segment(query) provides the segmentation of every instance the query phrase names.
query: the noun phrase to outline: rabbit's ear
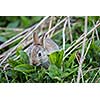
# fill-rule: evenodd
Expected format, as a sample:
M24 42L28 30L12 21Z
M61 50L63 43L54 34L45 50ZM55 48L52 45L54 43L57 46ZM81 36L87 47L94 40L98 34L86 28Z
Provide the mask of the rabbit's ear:
M33 34L33 40L34 44L39 44L39 38L37 33L35 31Z
M45 38L46 40L45 36L46 38L45 34L45 32L40 40L41 45L45 48Z

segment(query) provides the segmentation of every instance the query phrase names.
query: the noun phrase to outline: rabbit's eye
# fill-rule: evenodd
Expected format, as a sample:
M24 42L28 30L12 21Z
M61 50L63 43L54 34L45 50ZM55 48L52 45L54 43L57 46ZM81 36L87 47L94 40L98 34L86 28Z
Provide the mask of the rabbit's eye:
M39 51L38 56L41 57L41 53Z

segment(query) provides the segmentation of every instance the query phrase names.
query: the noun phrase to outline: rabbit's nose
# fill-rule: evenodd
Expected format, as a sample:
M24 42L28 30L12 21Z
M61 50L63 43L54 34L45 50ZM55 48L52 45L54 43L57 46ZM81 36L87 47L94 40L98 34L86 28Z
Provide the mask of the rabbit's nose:
M43 63L42 62L43 67L47 69L48 69L48 68L50 64L50 62L48 61Z

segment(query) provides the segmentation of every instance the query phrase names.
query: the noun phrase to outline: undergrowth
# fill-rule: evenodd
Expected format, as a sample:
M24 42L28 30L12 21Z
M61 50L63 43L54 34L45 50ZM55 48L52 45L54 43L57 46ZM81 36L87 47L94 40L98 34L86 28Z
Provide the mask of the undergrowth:
M20 47L15 50L14 54L10 55L10 56L0 67L0 82L3 83L9 82L12 83L76 83L77 81L78 76L79 66L81 66L82 74L81 72L80 78L80 82L81 84L84 80L84 83L99 83L100 81L100 39L99 41L100 33L100 28L98 27L93 30L86 38L84 50L85 52L83 57L82 65L80 64L82 53L82 49L83 47L81 41L82 43L84 39L85 38L81 39L85 35L81 36L84 32L84 22L85 18L83 17L70 17L70 28L68 24L66 24L65 35L66 38L65 43L65 49L63 49L63 44L62 31L64 27L63 26L64 24L61 25L54 30L53 34L51 34L52 39L59 45L60 49L60 50L55 52L48 55L50 63L50 65L48 69L46 69L42 66L36 66L30 65L29 60L29 58L25 50L29 45L28 45L24 48L20 48ZM32 25L32 23L36 24L44 17L33 17L33 20L31 17L27 17L23 16L25 17L16 17L12 19L9 18L11 17L5 17L0 19L0 27L15 28L19 27L23 29L20 31L23 31L25 27ZM0 44L4 43L11 38L15 36L19 33L20 30L16 31L6 30L4 31L0 30ZM95 16L93 17L89 16L88 18L87 27L87 33L92 29L99 23L99 16ZM10 44L0 49L0 53L1 55L11 48L17 45L21 40L21 38ZM40 34L48 30L48 27L51 28L48 25L49 21L47 23L43 24L43 27L38 30ZM63 17L59 16L54 19L53 18L52 27L56 25L61 20L66 17ZM8 64L7 68L4 71L3 67L4 68L6 64ZM71 42L70 34L71 36L72 34L73 41ZM80 38L79 42L76 41ZM0 61L1 62L2 60L2 56ZM5 57L8 54L6 53ZM5 19L5 23L3 22Z

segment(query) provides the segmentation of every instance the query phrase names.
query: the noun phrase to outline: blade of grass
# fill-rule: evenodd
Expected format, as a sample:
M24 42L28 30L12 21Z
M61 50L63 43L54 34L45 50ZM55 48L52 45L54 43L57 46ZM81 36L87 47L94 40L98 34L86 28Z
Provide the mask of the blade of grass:
M77 83L81 82L80 81L80 77L82 76L82 84L84 82L82 69L82 65L84 61L84 55L86 42L86 38L87 28L88 19L86 15L85 18L85 24L84 28L85 26L84 31L84 35L85 33L84 38L82 47L82 51L80 60L78 74L77 79Z
M66 27L68 20L66 18L66 21L65 21L62 34L63 38L63 50L65 50L65 33Z
M68 15L68 22L69 32L70 38L71 44L73 40L71 27L70 18Z

